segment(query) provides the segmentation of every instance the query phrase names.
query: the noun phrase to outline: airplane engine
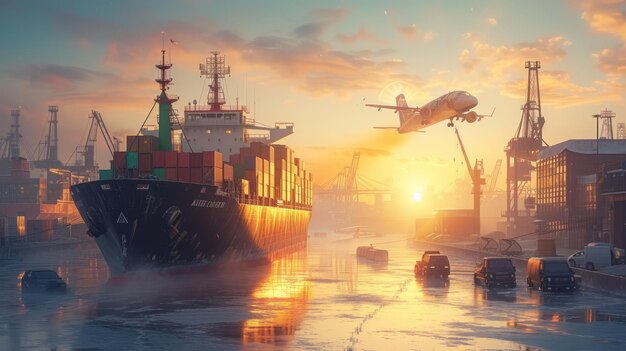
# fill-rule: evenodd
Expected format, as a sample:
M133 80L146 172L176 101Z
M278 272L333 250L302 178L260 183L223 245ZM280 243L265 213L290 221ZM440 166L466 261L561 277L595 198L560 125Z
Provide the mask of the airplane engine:
M465 121L466 121L469 123L473 123L478 120L478 115L477 113L473 111L469 111L469 112L463 115Z

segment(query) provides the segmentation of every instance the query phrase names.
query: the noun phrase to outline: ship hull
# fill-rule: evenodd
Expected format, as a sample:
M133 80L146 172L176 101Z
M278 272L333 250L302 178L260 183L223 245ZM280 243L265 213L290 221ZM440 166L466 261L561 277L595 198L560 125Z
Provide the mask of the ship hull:
M311 210L246 204L241 203L211 185L171 181L140 179L117 179L88 182L72 186L71 191L78 210L89 229L88 234L95 238L113 276L140 269L165 269L248 260L273 260L306 246L307 228L311 214Z

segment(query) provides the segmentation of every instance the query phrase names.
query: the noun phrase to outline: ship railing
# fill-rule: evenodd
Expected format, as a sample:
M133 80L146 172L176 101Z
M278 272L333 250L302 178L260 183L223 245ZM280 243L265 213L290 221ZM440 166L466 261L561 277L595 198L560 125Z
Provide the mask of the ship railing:
M222 111L237 111L241 110L247 113L249 112L247 106L243 105L222 105L221 108ZM185 106L185 111L209 111L213 108L212 107L211 105L199 105L195 104L197 105L189 105Z
M245 204L276 207L292 209L311 210L312 206L304 204L292 203L280 202L275 199L245 195L237 193L231 193L230 196L236 199L240 203Z

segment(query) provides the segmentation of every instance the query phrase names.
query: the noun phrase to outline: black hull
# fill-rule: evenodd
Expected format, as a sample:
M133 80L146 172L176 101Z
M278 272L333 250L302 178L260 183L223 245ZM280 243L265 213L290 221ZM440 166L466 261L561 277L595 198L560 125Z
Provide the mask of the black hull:
M270 261L306 246L307 232L311 211L278 207L243 204L212 186L203 184L141 179L119 179L88 182L72 186L72 196L81 215L89 229L89 234L94 237L113 275L144 268L169 268L189 265L212 264L239 260L255 260L266 259Z

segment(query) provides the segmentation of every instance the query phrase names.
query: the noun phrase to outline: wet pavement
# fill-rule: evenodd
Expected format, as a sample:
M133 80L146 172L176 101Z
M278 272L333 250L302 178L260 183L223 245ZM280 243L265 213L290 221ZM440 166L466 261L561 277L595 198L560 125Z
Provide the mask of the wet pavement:
M490 290L473 286L472 271L480 256L449 254L452 270L449 281L421 281L412 275L413 264L427 247L409 247L401 235L357 240L331 236L326 238L310 238L307 250L265 266L232 266L190 275L135 274L122 282L108 283L108 270L95 245L86 244L68 248L33 250L16 259L0 262L0 350L208 350L270 350L438 350L442 349L555 350L622 349L626 347L626 302L623 298L585 289L572 294L544 293L526 289L523 267L518 267L518 288ZM69 288L66 294L22 293L18 277L25 269L53 268L67 281ZM389 250L389 263L376 263L355 257L356 246L369 244Z

